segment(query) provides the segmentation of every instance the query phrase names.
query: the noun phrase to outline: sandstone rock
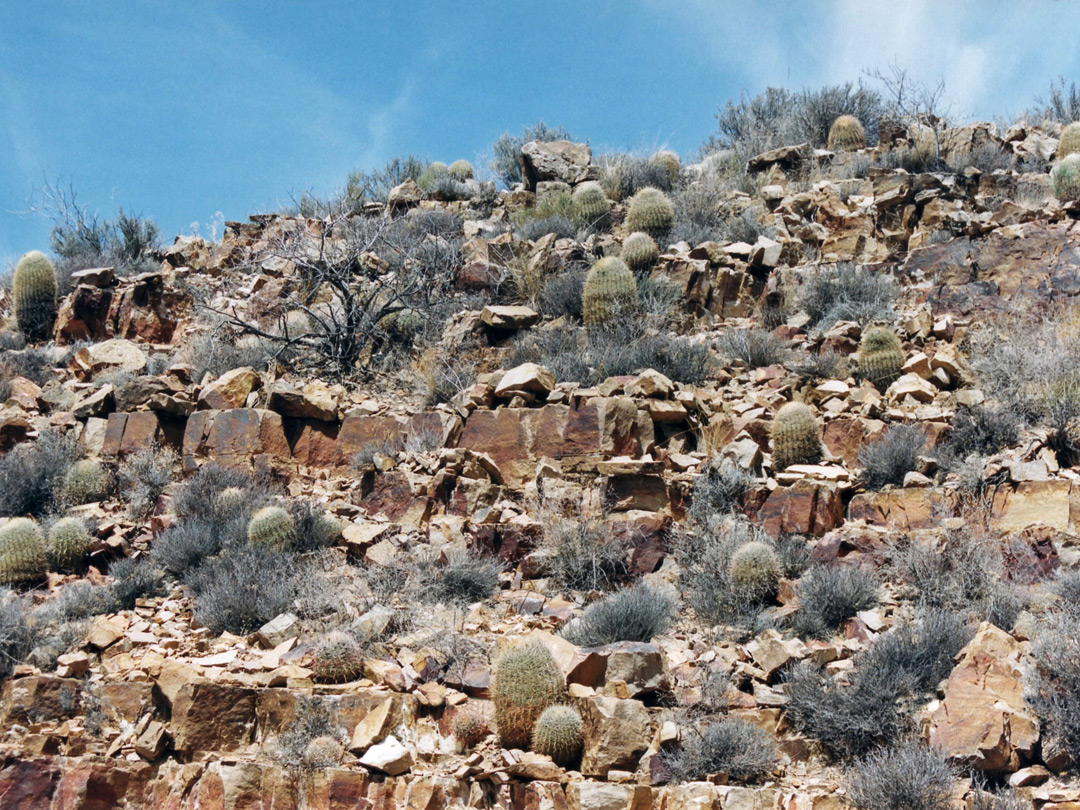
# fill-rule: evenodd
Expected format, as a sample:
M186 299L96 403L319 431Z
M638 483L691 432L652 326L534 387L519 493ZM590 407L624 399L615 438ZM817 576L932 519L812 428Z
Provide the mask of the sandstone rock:
M952 761L990 773L1012 772L1018 768L1021 761L1031 756L1039 739L1039 724L1036 715L1024 700L1021 661L1023 650L1019 642L997 627L984 622L973 639L963 651L945 686L944 699L930 717L929 743L941 749Z
M852 521L862 519L871 524L887 526L902 531L935 527L940 523L940 515L950 511L950 500L945 494L932 489L920 488L902 488L885 491L860 493L853 498L848 509L848 519Z
M619 642L596 650L607 657L603 683L624 682L631 697L668 689L670 681L666 656L655 644L638 642Z
M407 178L404 182L390 190L388 197L388 207L393 208L403 208L417 205L424 197L424 192L411 178Z
M1020 530L1035 524L1043 524L1059 530L1074 530L1080 523L1080 494L1068 480L1058 479L1045 481L1026 481L1017 485L1014 490L1007 487L999 487L993 497L993 521L996 528L1002 531Z
M481 319L484 324L494 329L509 331L518 331L529 328L539 322L541 316L534 310L526 306L487 305L481 312Z
M645 785L611 784L590 781L576 780L567 785L566 798L568 810L649 810L652 805L651 790ZM711 810L702 806L701 810Z
M545 396L554 388L555 382L554 374L547 369L534 363L525 363L506 372L495 389L495 396L502 398L508 398L516 394L524 392L541 396Z
M562 140L560 141L530 141L522 146L521 153L522 176L526 190L535 190L539 181L557 180L573 185L588 179L590 175L591 151L588 145Z
M161 436L159 418L154 412L117 413L109 414L101 450L103 456L122 456L159 442Z
M175 750L189 756L195 756L200 753L241 751L253 740L256 718L256 694L253 690L206 683L188 683L181 686L173 703L171 724Z
M771 150L753 157L747 162L747 171L756 172L765 170L774 165L778 165L785 171L798 167L814 157L814 149L807 143L790 146L786 146Z
M297 786L287 770L277 765L262 765L251 762L211 762L192 793L195 800L191 805L200 808L221 808L225 810L245 810L249 808L271 808L283 810L298 810Z
M208 458L221 465L249 467L263 461L273 462L289 461L291 457L289 444L285 436L280 416L272 411L257 409L238 408L230 410L215 410L197 411L188 419L183 440L183 461L186 469L194 469L200 460Z
M840 525L843 520L843 507L839 492L834 484L824 483L803 479L788 487L776 487L759 510L757 517L763 527L774 536L786 532L790 532L820 536Z
M256 633L256 638L264 648L272 649L291 638L296 637L300 633L299 619L294 613L283 613L263 625Z
M402 774L409 770L413 764L413 758L411 752L394 737L390 736L384 741L370 747L359 761L361 765L395 776Z
M94 373L107 369L120 369L135 375L143 373L147 366L147 357L143 350L130 340L120 339L112 339L83 348L77 354L77 358L82 362Z
M261 380L257 372L251 367L242 367L226 372L203 388L199 394L198 405L201 409L226 410L244 408L250 393L261 385Z
M580 702L579 707L585 726L585 744L582 756L581 770L586 776L603 777L612 769L636 770L639 758L648 747L651 740L651 726L646 708L639 701L609 697L591 697Z
M769 629L755 638L746 645L746 650L752 657L756 666L764 672L767 679L771 679L774 674L791 662L803 659L809 655L809 651L803 643L797 638L785 640L776 630Z
M271 390L267 406L271 410L275 411L286 417L317 420L324 422L335 422L338 418L339 397L329 386L318 381L308 382L298 389L282 381L277 381Z

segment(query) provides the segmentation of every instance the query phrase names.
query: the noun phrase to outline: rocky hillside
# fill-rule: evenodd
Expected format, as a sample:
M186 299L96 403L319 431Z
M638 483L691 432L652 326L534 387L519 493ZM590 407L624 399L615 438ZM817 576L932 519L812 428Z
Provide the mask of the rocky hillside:
M688 166L672 154L604 160L574 141L530 141L520 148L520 182L499 193L463 162L422 166L381 199L362 196L229 223L220 242L180 236L146 267L57 268L42 254L27 254L15 270L0 361L0 583L0 805L4 808L487 808L601 810L1080 807L1080 474L1080 228L1070 127L883 127L870 148L859 124L838 119L827 150L800 143L740 160L725 152Z

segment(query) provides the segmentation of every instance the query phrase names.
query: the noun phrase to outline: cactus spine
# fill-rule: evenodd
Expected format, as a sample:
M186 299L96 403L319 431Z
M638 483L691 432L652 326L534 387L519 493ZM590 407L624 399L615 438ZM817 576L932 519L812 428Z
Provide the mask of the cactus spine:
M827 146L830 151L839 152L853 151L865 148L866 144L866 137L864 128L859 119L851 115L841 115L833 122L828 134Z
M588 181L577 186L574 190L572 196L573 208L576 219L582 224L590 226L601 226L605 224L609 216L611 205L600 184L594 181Z
M452 730L454 737L466 748L470 748L480 743L486 737L490 730L486 720L480 712L474 709L465 709L454 716Z
M677 183L681 177L682 169L679 156L675 152L668 150L660 150L653 155L650 159L651 163L658 165L664 169L673 184Z
M38 524L28 518L15 518L0 528L0 583L11 585L32 584L44 580L47 572L47 563L44 538Z
M13 278L13 290L16 319L19 328L29 340L36 341L45 340L50 336L56 315L58 286L54 267L47 257L39 251L32 251L25 254L18 262Z
M78 505L100 501L108 497L111 486L110 475L99 462L89 459L84 459L76 462L70 467L64 478L62 488L62 497L69 504Z
M739 546L729 561L728 572L730 581L751 599L762 600L775 596L781 575L781 566L778 556L771 546L761 541L751 541Z
M450 164L447 170L451 176L460 181L465 181L474 177L474 168L467 160L457 160Z
M248 525L248 534L249 542L253 545L263 545L276 550L283 550L293 546L295 525L293 518L284 508L277 506L267 506L257 511L252 517Z
M821 430L810 408L803 403L791 402L784 405L777 413L773 423L771 435L774 470L779 471L796 464L813 464L821 459Z
M50 528L46 549L48 563L52 570L67 573L77 573L81 571L89 551L90 537L85 524L78 518L68 517L58 521Z
M893 331L885 327L873 327L865 331L860 342L860 375L874 384L882 392L900 376L905 357L900 341Z
M635 275L642 274L648 271L657 260L659 253L658 247L654 239L645 232L635 232L624 241L621 253L621 258Z
M586 326L601 326L637 310L638 306L637 284L634 275L623 261L616 257L605 257L600 260L588 271L582 293L582 316Z
M1073 122L1064 127L1059 142L1056 153L1056 157L1060 161L1072 154L1080 153L1080 122Z
M1075 153L1066 157L1055 166L1051 174L1055 196L1062 201L1068 201L1080 199L1080 153Z
M344 754L344 749L341 743L333 737L326 735L322 735L311 740L306 747L302 756L303 764L309 768L314 769L333 767L339 765Z
M626 222L627 226L633 231L642 231L657 239L663 238L674 224L674 208L669 199L660 190L653 188L643 188L630 199Z
M549 756L556 764L565 765L571 762L580 752L583 744L583 722L581 716L574 708L564 705L552 705L543 711L537 721L532 736L532 750L537 753Z
M356 638L346 632L334 631L325 636L316 646L312 656L311 668L316 679L323 682L338 683L354 680L363 673L364 657L362 648Z
M540 642L533 639L503 652L495 661L492 675L491 694L494 705L497 730L503 745L508 748L526 748L529 744L536 721L547 708L563 699L565 690L563 678L549 650Z

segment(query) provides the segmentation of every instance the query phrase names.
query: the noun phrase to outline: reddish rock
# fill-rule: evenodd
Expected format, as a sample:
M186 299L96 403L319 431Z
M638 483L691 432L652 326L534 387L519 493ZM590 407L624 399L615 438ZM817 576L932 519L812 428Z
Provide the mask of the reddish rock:
M304 793L307 806L322 808L329 810L353 810L367 805L367 794L370 783L370 776L364 772L330 768L313 772L306 778Z
M32 426L24 416L16 413L6 413L0 416L0 452L5 452L17 444L25 441Z
M886 526L902 531L929 528L939 525L942 517L952 515L952 503L944 493L924 488L908 488L858 494L851 501L848 511L848 520L864 520L869 524Z
M181 687L172 707L171 727L176 751L190 757L205 752L225 753L244 749L252 741L256 722L256 694L255 690L204 683L187 683Z
M383 514L392 521L400 521L408 514L417 522L426 516L429 508L429 500L425 494L414 492L410 478L403 472L392 470L385 473L370 473L364 477L361 491L362 495L358 505L365 509L370 515Z
M403 446L405 438L405 426L402 420L389 416L348 416L343 421L337 436L338 454L338 464L349 464L357 453L373 446L387 444L394 446Z
M28 759L5 757L0 764L0 799L5 810L37 810L50 807L52 798L60 779L58 760L50 758Z
M863 445L865 434L864 422L860 418L850 417L842 417L825 422L823 433L823 442L829 451L834 457L842 459L847 467L853 467L857 456Z
M157 414L153 412L114 413L109 414L101 453L105 456L125 455L157 443L161 438L160 424Z
M840 525L843 521L843 506L840 495L835 486L827 483L802 480L789 487L779 487L772 492L757 513L757 519L766 531L774 536L785 533L811 534L820 536Z
M175 291L165 289L165 277L159 271L140 275L127 280L118 288L111 302L108 317L115 336L148 343L170 343L177 324L177 319L185 308L184 297Z
M244 467L292 460L280 415L268 410L243 408L223 411L213 410L195 412L188 420L183 439L183 461L186 469L193 470L201 459L211 459L219 465Z
M341 463L342 459L338 443L340 428L339 424L319 420L297 419L284 419L284 426L287 439L291 449L293 460L300 465L326 467Z
M299 807L299 793L288 769L277 765L263 765L247 762L231 763L215 762L210 764L195 788L196 808L221 808L225 810L295 810Z
M88 341L100 341L108 339L113 333L109 315L114 296L113 289L84 285L79 285L69 296L61 301L58 311L55 326L55 334L57 342Z
M27 725L37 722L60 721L69 718L80 709L83 683L78 680L47 675L4 680L0 697L0 727L9 727L14 724Z
M113 760L95 761L94 760L69 761L70 767L64 768L52 808L56 810L113 810L118 807L141 807L146 806L144 801L153 772L153 767L146 763L117 762Z

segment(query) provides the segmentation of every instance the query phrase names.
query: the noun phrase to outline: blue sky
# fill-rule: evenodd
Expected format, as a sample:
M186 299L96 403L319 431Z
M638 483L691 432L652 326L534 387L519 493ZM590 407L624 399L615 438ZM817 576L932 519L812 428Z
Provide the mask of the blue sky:
M398 153L484 164L491 142L539 119L566 127L598 149L650 150L663 145L689 155L715 130L715 109L730 97L776 85L797 89L859 78L863 70L897 62L925 80L945 79L954 114L963 119L1008 116L1023 110L1058 75L1080 82L1080 4L1067 0L811 0L736 2L716 0L499 0L394 2L86 0L38 0L0 3L0 266L27 250L47 247L49 220L26 212L27 202L44 182L65 179L89 210L111 217L118 207L156 219L167 240L199 223L204 234L218 215L230 220L277 208L295 192L327 193L341 186L351 168L375 168Z

